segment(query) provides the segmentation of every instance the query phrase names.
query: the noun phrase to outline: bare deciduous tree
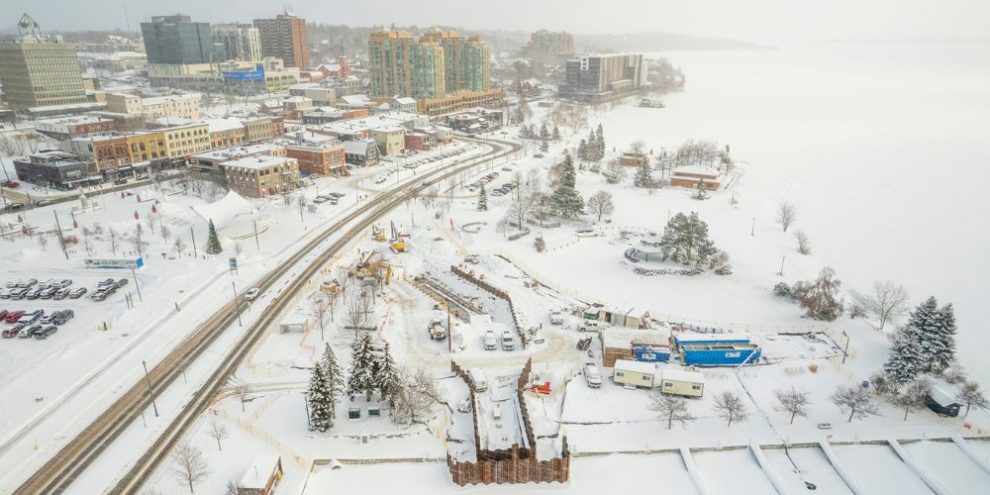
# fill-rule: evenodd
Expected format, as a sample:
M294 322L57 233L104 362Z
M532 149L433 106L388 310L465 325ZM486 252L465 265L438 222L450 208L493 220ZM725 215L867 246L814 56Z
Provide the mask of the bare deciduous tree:
M47 236L43 233L38 232L40 233L39 234L36 238L39 245L43 251L46 251L48 242Z
M869 309L878 317L880 325L878 329L883 330L886 323L890 318L901 313L906 309L909 297L905 288L889 280L884 281L875 281L873 285L873 291L869 300Z
M851 422L855 418L863 419L872 415L879 415L879 409L873 399L869 394L866 388L860 387L855 387L839 386L831 396L832 402L843 411L848 409L849 413L848 422Z
M794 222L797 214L796 208L791 204L787 202L783 202L778 206L777 217L777 222L782 228L785 233L788 229Z
M349 326L356 332L367 324L369 318L368 315L371 310L372 306L370 299L366 294L362 293L350 298L347 304L347 314Z
M972 382L968 382L964 384L957 397L961 404L966 406L966 411L963 418L967 417L971 407L976 407L979 409L985 409L990 408L990 403L982 391L978 383Z
M687 422L697 419L689 413L686 400L682 398L665 395L657 391L653 391L650 396L651 403L649 407L650 410L656 412L659 418L667 422L668 431L670 430L674 421L677 421L686 426Z
M748 409L745 403L739 395L729 391L725 391L715 396L713 407L718 415L727 421L727 426L731 427L732 423L736 421L745 421L749 415Z
M222 451L222 446L221 442L227 437L229 433L226 427L221 423L215 420L210 423L209 431L208 432L210 436L216 440L218 446L218 450Z
M181 237L176 237L173 246L175 250L177 257L181 257L186 247L184 242Z
M778 402L776 410L790 414L790 424L792 424L796 416L806 417L810 403L808 391L793 389L787 390L778 390L774 392Z
M615 207L612 195L606 191L600 190L588 199L587 204L591 214L597 215L597 221L600 222L603 216L611 215L614 211Z
M414 373L407 369L401 372L401 387L395 394L392 416L397 423L413 423L420 422L429 412L433 405L439 401L439 397L433 377L424 370L418 370Z
M806 234L802 231L797 231L794 235L797 245L797 252L803 255L807 255L811 254L811 247L810 240Z
M923 407L929 394L931 393L932 383L928 380L924 378L919 378L909 384L891 398L891 402L895 405L904 408L904 415L903 419L906 421L911 410L918 407Z
M172 455L173 462L172 471L177 478L182 482L188 485L190 493L194 493L194 485L206 479L211 472L209 466L200 449L188 443L184 443L177 447L175 451Z

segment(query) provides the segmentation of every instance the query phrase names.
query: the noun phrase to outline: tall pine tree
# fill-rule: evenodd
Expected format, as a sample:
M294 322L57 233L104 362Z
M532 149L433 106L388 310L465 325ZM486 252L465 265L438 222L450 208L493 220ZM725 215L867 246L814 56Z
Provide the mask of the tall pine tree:
M334 426L334 408L331 390L321 365L315 365L307 393L308 404L310 411L310 419L312 428L321 432L325 432Z
M894 335L889 358L883 369L887 376L898 386L906 385L916 377L923 366L923 360L919 343L914 336L904 329L900 329Z
M208 241L206 249L206 253L211 254L218 254L222 252L222 249L218 235L213 221L210 218L209 222Z
M376 377L376 385L380 393L382 400L387 402L393 407L402 392L403 384L401 374L392 357L389 344L386 342L383 354L380 359Z
M603 127L599 122L595 135L595 161L600 161L604 158L605 154L605 143L603 133Z
M347 384L347 395L352 401L357 396L363 393L366 397L366 401L370 401L375 390L375 385L374 368L376 360L371 347L371 340L369 335L365 334L355 345L353 349L351 366Z
M321 361L321 365L330 388L333 399L335 400L341 396L344 392L344 376L340 368L334 353L328 342L326 343L323 355Z
M898 375L899 381L914 374L925 372L941 373L949 367L955 358L955 344L956 324L952 305L948 304L940 308L935 297L930 297L911 312L907 325L901 329L895 337L885 369L900 370Z
M551 197L551 203L554 213L564 218L575 219L583 213L584 205L584 201L578 192L575 188L576 180L576 175L572 158L567 153L561 172L561 178L559 187L554 191Z
M483 182L480 187L479 192L477 204L477 211L488 211L487 201L487 197L486 188Z

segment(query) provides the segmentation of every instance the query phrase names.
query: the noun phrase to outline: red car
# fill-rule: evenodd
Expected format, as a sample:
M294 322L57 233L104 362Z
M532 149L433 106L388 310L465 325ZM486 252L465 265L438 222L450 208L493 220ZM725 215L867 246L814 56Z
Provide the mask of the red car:
M8 180L2 183L3 187L12 188L10 189L18 188L20 184L17 182L12 180Z
M27 313L22 310L8 312L4 319L8 323L15 323L22 316Z
M5 320L7 315L10 312L7 310L3 310L1 311L0 312L0 320Z

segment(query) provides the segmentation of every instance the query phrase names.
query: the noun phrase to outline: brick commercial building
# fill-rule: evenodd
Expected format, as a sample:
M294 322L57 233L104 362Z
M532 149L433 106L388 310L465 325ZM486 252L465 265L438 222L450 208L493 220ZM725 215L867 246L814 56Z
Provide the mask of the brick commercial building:
M384 128L373 129L371 132L373 138L379 147L381 153L388 156L392 156L401 154L405 148L405 129L400 127L382 127Z
M129 159L131 163L143 162L166 158L167 154L165 144L165 139L162 132L145 132L141 133L131 134L126 137L129 153Z
M168 158L180 158L187 157L193 154L209 151L212 147L208 124L203 123L201 124L193 124L163 129L161 132L164 138L166 154Z
M114 130L114 121L110 119L88 115L82 116L47 119L35 121L33 125L38 132L57 140L62 141L67 141L74 138L93 134L97 134L109 132Z
M643 66L643 58L641 54L609 54L607 55L584 55L568 60L565 64L565 83L559 87L559 96L565 98L587 103L598 103L624 97L637 91L642 87L646 72Z
M221 166L224 170L228 187L242 196L260 198L274 194L287 192L298 187L300 174L297 160L293 158L261 155L223 162Z
M95 172L113 171L130 164L130 154L126 135L112 135L91 136L76 138L71 141L71 148L77 157L93 162Z
M275 138L283 133L282 119L270 117L255 117L243 121L246 128L246 139L248 143L255 143Z
M344 175L346 171L345 146L339 142L318 145L285 145L287 157L296 159L300 172L325 176L336 175Z
M245 125L239 120L235 118L225 118L223 119L211 119L207 121L211 141L213 149L218 149L227 148L244 144L247 138L247 133Z
M272 57L281 58L287 67L309 68L309 47L306 32L306 23L305 19L284 12L273 19L254 19L254 26L259 30L262 52L265 57Z

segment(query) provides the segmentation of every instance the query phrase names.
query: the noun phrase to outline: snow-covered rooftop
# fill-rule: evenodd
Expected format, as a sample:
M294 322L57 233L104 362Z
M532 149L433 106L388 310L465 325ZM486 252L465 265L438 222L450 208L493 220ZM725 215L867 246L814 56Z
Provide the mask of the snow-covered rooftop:
M254 155L256 156L245 157L229 161L223 162L222 167L229 167L251 169L259 169L269 167L278 166L295 160L287 157L262 155Z
M662 380L669 380L694 383L704 383L705 379L702 373L691 371L674 368L664 368L662 371Z
M223 118L221 119L210 119L206 121L209 126L209 132L213 133L216 132L220 132L244 128L243 122L235 118Z
M614 369L616 370L629 371L647 374L655 374L657 370L655 364L651 363L626 360L615 360Z

